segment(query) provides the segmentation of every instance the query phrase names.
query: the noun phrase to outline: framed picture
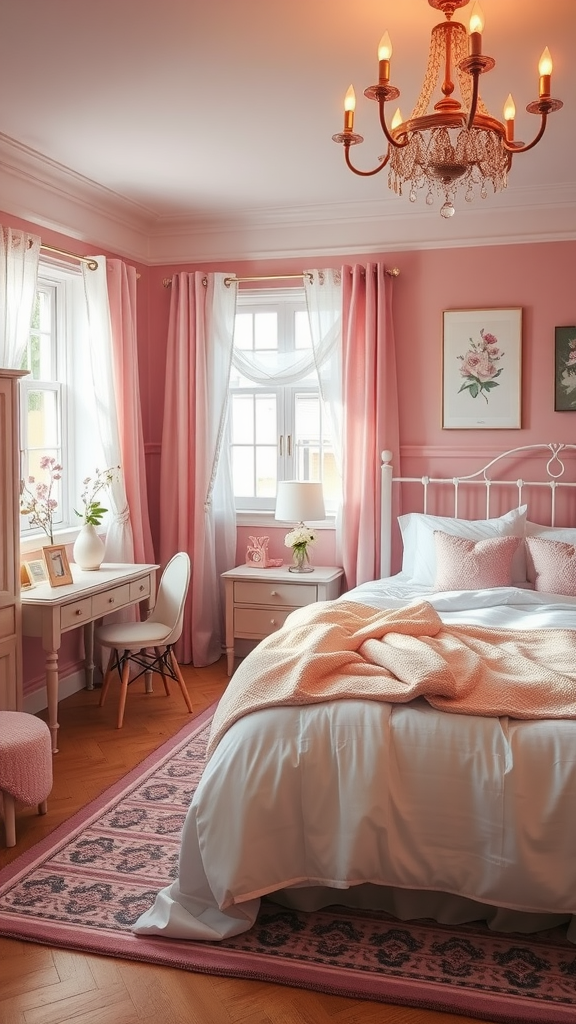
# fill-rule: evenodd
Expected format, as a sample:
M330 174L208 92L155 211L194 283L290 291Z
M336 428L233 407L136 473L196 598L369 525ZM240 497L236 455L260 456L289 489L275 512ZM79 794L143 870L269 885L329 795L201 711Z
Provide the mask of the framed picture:
M27 564L23 562L20 567L20 589L24 590L32 588L34 585L34 581L31 574Z
M33 560L30 560L25 563L28 573L34 584L36 584L48 582L48 577L45 562L41 559L37 559Z
M521 378L522 308L498 309L450 310L443 312L442 371L442 426L446 429L512 429L521 427Z
M555 396L554 407L555 411L576 411L576 326L555 328Z
M43 550L49 582L52 587L60 586L73 583L73 581L65 547L63 546L53 545L55 546L45 546Z

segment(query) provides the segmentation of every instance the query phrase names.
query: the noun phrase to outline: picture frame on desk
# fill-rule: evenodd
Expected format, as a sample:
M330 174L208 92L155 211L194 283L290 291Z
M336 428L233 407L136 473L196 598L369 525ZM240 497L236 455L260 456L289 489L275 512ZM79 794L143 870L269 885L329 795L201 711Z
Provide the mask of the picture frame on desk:
M31 589L35 584L30 569L26 562L22 562L20 566L20 589L23 590ZM43 570L44 572L44 568L42 565Z
M56 587L74 583L73 582L71 571L66 552L65 546L61 545L44 546L43 551L49 583L51 587Z
M24 562L28 575L32 582L31 586L48 582L48 576L46 566L43 559L35 559Z

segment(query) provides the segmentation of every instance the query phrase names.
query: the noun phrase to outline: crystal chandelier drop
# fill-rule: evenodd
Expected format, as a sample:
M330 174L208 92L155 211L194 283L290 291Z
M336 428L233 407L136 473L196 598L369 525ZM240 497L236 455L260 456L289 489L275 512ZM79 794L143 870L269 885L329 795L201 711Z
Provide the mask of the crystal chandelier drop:
M513 155L532 149L544 135L548 114L561 108L563 104L550 96L552 61L547 47L539 62L539 98L527 106L527 112L540 115L541 121L536 137L528 145L514 140L515 105L510 94L505 104L503 123L490 115L479 94L479 77L496 66L493 58L482 54L483 13L477 1L472 8L469 33L461 22L451 21L455 10L467 5L470 0L428 0L429 5L444 12L445 20L432 29L428 63L421 93L409 119L404 121L398 108L389 128L385 116L385 104L400 97L399 89L390 84L390 62L392 47L387 32L381 39L378 51L379 81L365 90L364 96L378 103L380 125L388 143L388 150L374 169L366 171L354 167L350 158L350 147L363 141L363 137L354 132L355 93L352 85L346 94L344 106L344 130L332 138L343 145L346 164L356 175L371 176L389 166L388 186L400 196L408 188L410 201L415 202L420 188L426 190L426 204L432 205L438 196L444 200L440 213L446 219L455 213L453 201L458 189L464 189L465 200L471 202L478 194L485 199L489 186L496 192L505 189ZM442 96L430 110L433 93L439 87ZM457 84L462 102L453 95Z

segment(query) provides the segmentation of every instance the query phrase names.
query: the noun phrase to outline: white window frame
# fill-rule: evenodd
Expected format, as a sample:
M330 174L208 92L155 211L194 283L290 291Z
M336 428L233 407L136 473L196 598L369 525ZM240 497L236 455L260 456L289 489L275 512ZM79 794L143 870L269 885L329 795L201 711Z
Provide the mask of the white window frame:
M320 405L320 415L322 424L323 411L319 384L309 385L302 381L287 385L272 385L268 387L256 384L239 388L230 387L230 397L236 393L250 395L264 392L277 395L277 481L296 478L296 460L294 448L296 397L303 394L312 394L318 398ZM236 312L269 312L272 306L278 315L278 351L286 350L286 341L292 341L292 326L294 312L307 312L305 292L299 289L275 289L238 293ZM234 496L238 524L278 525L274 519L275 497L266 498L240 497ZM328 505L326 527L333 528L333 517L335 513Z
M38 272L38 286L51 288L54 296L53 325L55 340L55 380L38 381L27 375L20 380L20 458L21 474L24 479L28 476L26 451L27 433L27 394L40 386L58 392L60 399L60 461L63 467L59 504L54 521L54 543L73 543L82 523L73 510L79 503L83 480L97 464L91 454L84 457L83 437L88 446L94 443L90 426L84 427L81 391L82 379L87 382L86 369L79 365L76 343L85 313L81 271L51 259L45 261L41 259ZM35 550L49 542L45 533L37 528L28 526L26 518L21 516L20 545L22 553Z

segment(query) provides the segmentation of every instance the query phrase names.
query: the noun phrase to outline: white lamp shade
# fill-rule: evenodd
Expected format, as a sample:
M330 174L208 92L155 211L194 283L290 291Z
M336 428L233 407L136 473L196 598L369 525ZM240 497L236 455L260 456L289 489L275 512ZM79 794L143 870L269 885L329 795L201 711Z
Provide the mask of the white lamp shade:
M318 521L325 518L325 509L322 488L322 484L317 481L278 481L275 514L275 519L290 522Z

